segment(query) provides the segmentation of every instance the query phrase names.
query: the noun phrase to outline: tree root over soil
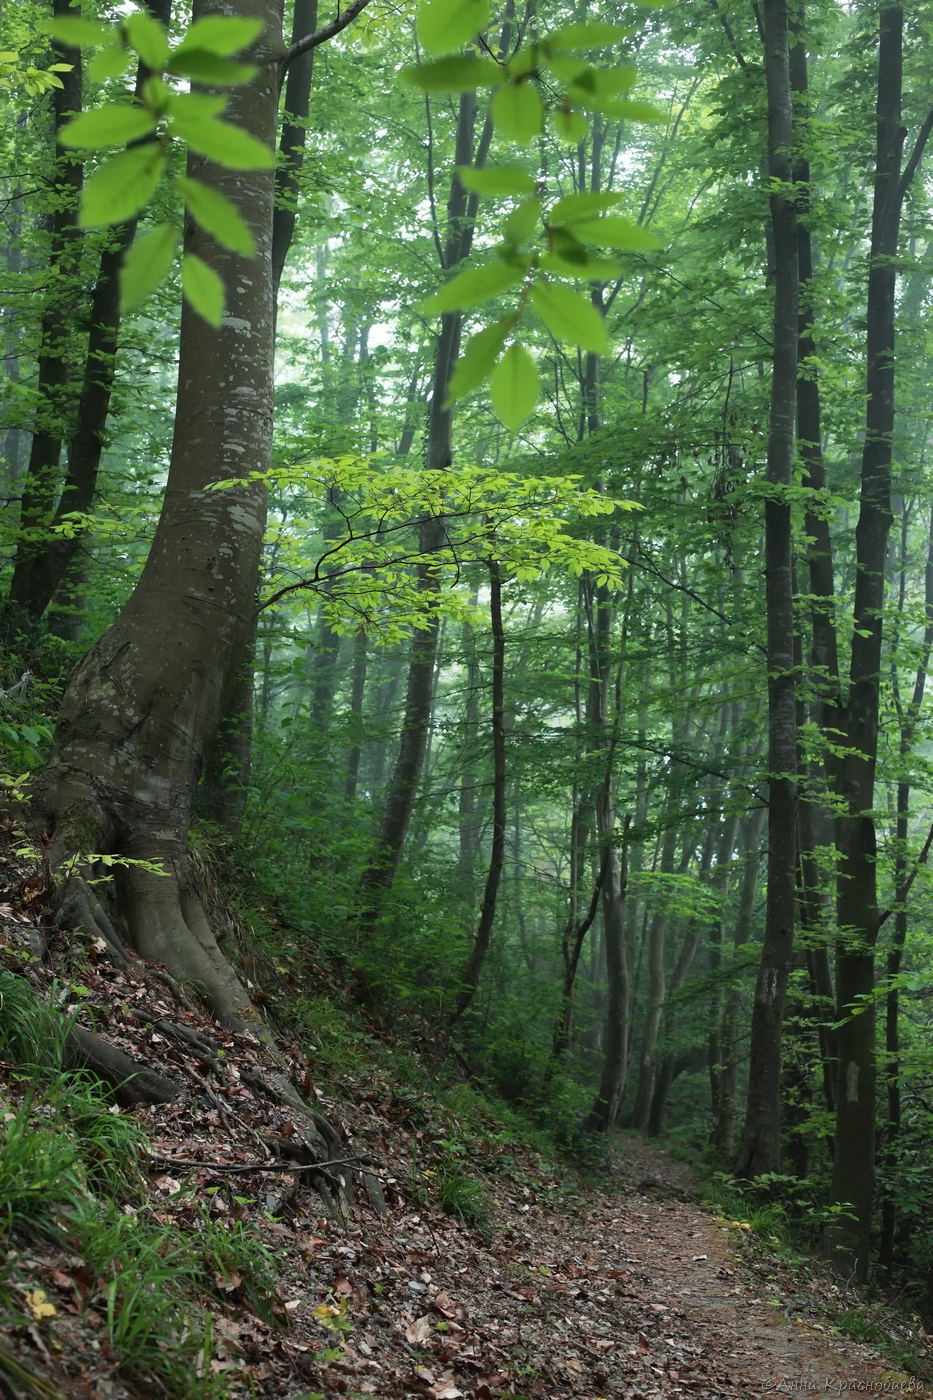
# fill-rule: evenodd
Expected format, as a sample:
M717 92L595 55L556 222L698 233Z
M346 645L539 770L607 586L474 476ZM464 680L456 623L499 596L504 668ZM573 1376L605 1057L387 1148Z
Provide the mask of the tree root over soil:
M38 878L18 882L20 889L31 883L31 925L11 921L4 931L41 958L29 979L41 996L53 964L62 960L62 948L73 940L90 940L97 960L105 959L115 978L155 983L168 990L178 1014L155 1016L132 1009L123 1014L138 1022L142 1015L152 1042L173 1045L172 1066L142 1063L99 1032L111 1017L107 1004L96 1008L95 1030L74 1020L64 1033L63 1067L92 1071L125 1107L167 1105L192 1085L223 1114L230 1112L224 1092L227 1072L223 1047L205 1027L190 991L204 1002L214 1019L216 1032L249 1037L255 1063L239 1075L253 1093L289 1119L289 1135L261 1140L273 1159L299 1166L331 1217L348 1218L356 1185L362 1186L371 1203L378 1204L379 1184L348 1151L343 1137L327 1118L306 1102L284 1071L286 1060L232 965L225 958L208 923L192 866L186 857L173 859L171 872L165 876L132 864L117 867L114 908L109 907L91 882L97 873L86 856L71 857L66 823L47 845ZM7 896L15 907L17 882L8 881ZM334 1171L336 1161L347 1161L350 1170ZM190 1063L193 1059L207 1073L198 1077Z

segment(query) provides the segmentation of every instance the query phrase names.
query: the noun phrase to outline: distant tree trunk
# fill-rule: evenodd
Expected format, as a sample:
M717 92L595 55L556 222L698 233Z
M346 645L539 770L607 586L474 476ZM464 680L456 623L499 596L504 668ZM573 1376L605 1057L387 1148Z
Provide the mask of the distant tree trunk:
M734 1153L738 1059L738 1036L742 994L738 976L734 973L723 1000L717 999L712 1020L709 1051L712 1118L711 1144L721 1162L731 1162ZM759 809L744 817L741 824L740 847L744 858L738 906L733 931L733 964L740 949L750 942L759 873L762 857L760 842L766 816L765 809Z
M867 408L862 460L860 512L856 532L856 575L849 685L845 732L846 754L839 764L838 788L846 807L837 824L838 851L836 975L838 1068L832 1200L851 1204L855 1219L840 1216L827 1235L827 1249L836 1262L863 1277L868 1267L874 1179L875 1077L874 949L878 931L876 839L873 815L879 715L885 567L891 515L890 486L895 410L895 306L900 214L907 181L901 177L901 152L905 134L901 118L903 11L899 5L881 7L879 29L876 160L867 306L866 368Z
M359 883L356 915L364 926L374 922L398 871L422 773L428 741L435 664L440 630L439 582L436 570L429 561L445 544L445 521L427 516L420 527L419 550L426 560L416 567L416 587L423 600L427 618L413 635L405 707L397 759L376 844ZM452 413L446 403L449 385L458 357L463 316L461 312L443 313L435 354L426 469L441 472L452 464ZM447 208L447 227L442 259L445 271L454 268L471 252L477 204L453 173ZM487 116L478 144L473 141L477 110L475 93L461 93L455 141L455 163L483 165L492 135L492 120Z
M359 777L364 729L364 700L368 663L368 647L366 633L361 628L354 637L349 721L351 738L351 746L347 755L344 794L345 801L350 804L355 801Z
M80 532L67 536L55 532L70 513L87 513L93 505L115 378L120 323L119 274L123 256L133 241L138 220L132 219L119 226L110 236L100 258L98 274L90 299L88 335L82 382L74 405L66 402L76 390L69 383L66 344L75 332L56 307L46 328L47 353L40 359L39 412L48 415L48 424L35 436L22 506L22 528L42 531L42 538L23 537L18 543L10 589L11 602L24 608L33 619L43 616L69 569L76 563L84 540ZM58 265L67 283L74 256L74 207L68 203L54 217L58 234L53 238L53 263L58 249ZM81 109L81 54L68 49L74 72L65 75L66 93L54 90L57 134L64 116ZM171 18L171 0L145 0L148 11L167 28ZM81 167L71 156L59 156L64 169L74 171L71 181L75 193L81 182ZM67 466L64 482L58 490L58 464L64 440L67 444ZM65 0L56 0L55 13L73 14ZM137 92L149 74L140 64Z
M765 504L765 549L769 739L769 809L766 925L752 1018L746 1121L736 1169L739 1175L750 1177L780 1169L780 1098L782 1027L794 932L796 885L797 795L795 777L797 755L791 512L787 493L792 484L797 363L798 276L796 215L791 186L791 155L793 132L786 0L764 0L765 58L769 113L769 175L772 181L771 214L775 267L772 386L769 422L767 476L771 490Z
M496 913L498 894L504 862L506 837L506 753L504 685L505 645L502 611L501 573L498 561L489 559L491 635L492 639L491 726L493 757L493 827L491 851L483 898L471 953L460 975L455 1010L455 1017L461 1017L472 1001L489 947Z

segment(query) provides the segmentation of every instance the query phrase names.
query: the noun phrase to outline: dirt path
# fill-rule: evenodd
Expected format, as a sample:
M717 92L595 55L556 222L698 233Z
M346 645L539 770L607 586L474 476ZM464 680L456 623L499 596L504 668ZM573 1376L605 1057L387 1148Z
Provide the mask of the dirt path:
M750 1398L777 1394L924 1393L924 1381L897 1371L873 1349L830 1332L824 1322L803 1316L785 1293L756 1276L736 1248L734 1231L680 1196L694 1192L698 1183L694 1173L649 1144L629 1140L621 1150L623 1166L636 1182L638 1194L630 1196L623 1222L605 1221L605 1229L621 1231L623 1251L640 1286L650 1289L665 1320L664 1348L672 1347L668 1337L679 1332L702 1340L703 1351L721 1366L738 1392ZM827 1277L823 1286L837 1295L824 1300L839 1309L846 1305L838 1289ZM679 1393L663 1386L656 1393L663 1396Z
M828 1319L857 1304L826 1280L828 1309L812 1299L810 1274L795 1280L786 1264L763 1273L741 1249L740 1237L696 1204L696 1176L649 1144L622 1139L615 1191L578 1191L561 1167L549 1165L492 1123L482 1132L436 1104L427 1075L422 1089L393 1079L377 1053L366 1066L319 1079L298 1043L286 1047L293 1083L312 1086L315 1103L345 1134L348 1152L372 1163L387 1205L380 1215L361 1191L353 1219L327 1220L306 1175L250 1173L270 1143L295 1134L286 1110L255 1089L258 1041L227 1034L199 1013L170 1003L162 983L137 969L117 973L104 958L89 956L80 969L83 1015L132 1058L146 1062L181 1086L172 1103L136 1110L161 1165L147 1167L147 1213L182 1233L196 1228L200 1210L252 1225L275 1257L274 1293L259 1307L237 1272L214 1278L212 1370L227 1377L231 1400L460 1400L677 1400L750 1400L779 1394L917 1394L933 1388L933 1349L922 1333L909 1339L927 1358L927 1382L896 1372L875 1351L834 1335ZM23 1302L0 1321L0 1392L17 1361L50 1380L64 1400L139 1400L144 1393L109 1346L100 1289L80 1260L40 1235L20 1234L5 1255L11 1303ZM481 1208L471 1228L442 1210L442 1184L458 1171ZM0 961L21 968L22 922L0 917ZM25 1091L10 1066L0 1064L0 1099L20 1102ZM187 1048L192 1034L217 1048L214 1069L193 1061ZM25 1302L38 1287L49 1304L40 1320ZM40 991L49 991L55 967L31 969ZM152 1026L178 1022L179 1036L154 1034ZM172 1174L165 1160L201 1163ZM231 1186L229 1164L243 1171Z

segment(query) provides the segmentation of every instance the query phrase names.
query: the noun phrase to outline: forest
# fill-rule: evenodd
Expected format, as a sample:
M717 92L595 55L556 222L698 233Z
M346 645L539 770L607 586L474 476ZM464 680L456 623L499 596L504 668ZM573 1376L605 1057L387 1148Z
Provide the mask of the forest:
M929 1012L933 755L926 684L933 637L930 165L932 8L854 0L601 0L199 0L7 0L0 10L2 533L0 537L0 759L11 870L3 911L34 910L67 934L61 978L89 946L121 975L147 965L228 1035L313 1040L320 977L380 1036L412 1037L474 1093L497 1101L575 1161L599 1164L620 1128L666 1142L740 1196L770 1205L842 1277L898 1289L919 1316L933 1311L933 1064ZM100 1010L66 1024L60 1050L151 1108L168 1095L157 1060L127 1068ZM344 1156L327 1114L280 1086L306 1124L307 1168ZM7 952L3 1004L15 1008L30 958Z

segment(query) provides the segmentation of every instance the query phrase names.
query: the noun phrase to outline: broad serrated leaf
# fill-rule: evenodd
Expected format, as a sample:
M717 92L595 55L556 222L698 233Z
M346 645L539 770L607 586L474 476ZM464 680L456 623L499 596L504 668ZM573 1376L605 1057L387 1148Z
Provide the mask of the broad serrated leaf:
M515 321L515 317L505 317L480 331L469 339L457 364L449 385L445 408L449 406L474 390L488 377L501 351L507 336Z
M81 113L64 126L58 136L60 144L67 147L82 147L97 149L125 145L154 131L156 127L156 119L150 111L138 105L107 104L101 107Z
M240 63L217 55L206 50L185 49L185 51L172 53L166 70L191 80L215 86L233 86L243 84L251 80L259 71L255 65Z
M579 259L565 257L557 252L549 252L541 257L539 265L544 271L553 272L560 276L589 281L604 281L613 280L622 274L622 265L619 261L606 258L593 258L585 254Z
M609 22L599 21L584 21L560 27L548 34L543 46L547 52L588 50L622 42L630 36L630 31L623 27Z
M544 117L544 106L537 88L531 80L503 84L493 95L490 110L497 132L508 139L524 146L530 143L542 132Z
M513 433L517 433L533 412L539 397L539 381L536 363L530 353L521 344L513 343L493 370L490 381L493 410L505 426Z
M632 220L620 215L609 214L595 219L577 222L573 226L573 232L579 239L626 251L652 251L664 246L661 239Z
M128 43L137 53L144 64L155 72L161 72L168 59L169 48L167 34L163 26L151 15L144 11L139 11L128 16L122 24Z
M588 130L588 122L584 114L569 106L563 105L554 112L552 119L556 135L563 142L575 145L585 138Z
M532 237L539 227L541 212L541 202L536 196L524 201L510 213L504 222L503 231L505 238L518 247Z
M166 277L173 263L178 234L171 224L163 223L135 240L124 256L120 276L120 305L122 311L130 310L141 304Z
M417 14L416 25L419 41L430 52L441 53L461 46L471 40L489 24L491 10L490 0L422 0Z
M91 57L87 66L87 73L93 83L101 84L110 79L122 76L134 60L132 52L121 44L110 43L98 49Z
M448 311L468 309L521 283L526 276L526 267L496 260L475 268L469 269L455 276L436 293L421 304L421 309L427 314L436 314Z
M72 47L92 46L111 43L114 37L113 29L77 15L51 18L41 24L41 29L58 43Z
M549 330L558 341L569 343L598 354L608 353L609 347L608 337L602 317L590 302L569 288L547 280L534 282L530 291L531 302Z
M206 322L215 328L219 328L222 322L224 307L224 292L223 283L218 273L196 255L189 253L184 256L182 264L182 284L185 297Z
M234 252L252 257L255 252L254 238L246 222L234 204L226 196L195 179L179 176L176 183L194 219L215 238L218 243Z
M465 189L486 197L503 197L535 194L536 183L533 177L518 166L508 165L477 169L469 166L456 166L457 174Z
M263 30L263 22L261 18L212 15L198 19L190 26L183 40L175 50L172 57L195 49L221 57L228 57L240 52L255 40Z
M502 69L491 59L470 56L452 55L437 60L405 68L402 75L406 81L424 91L467 91L479 88L493 87L502 80Z
M214 119L204 120L191 120L188 113L179 116L173 108L171 115L173 133L186 141L190 149L230 169L244 170L268 168L274 164L274 154L256 138L229 123Z
M548 218L549 224L556 227L573 224L586 220L590 220L605 211L619 204L624 196L617 193L596 193L585 192L561 197L549 211Z
M82 227L101 227L116 224L135 216L145 207L158 185L165 166L165 157L158 142L151 142L120 153L109 159L94 172L82 189L78 223Z
M227 98L201 93L170 93L167 105L167 115L182 122L201 122L218 117L224 112L229 104Z

